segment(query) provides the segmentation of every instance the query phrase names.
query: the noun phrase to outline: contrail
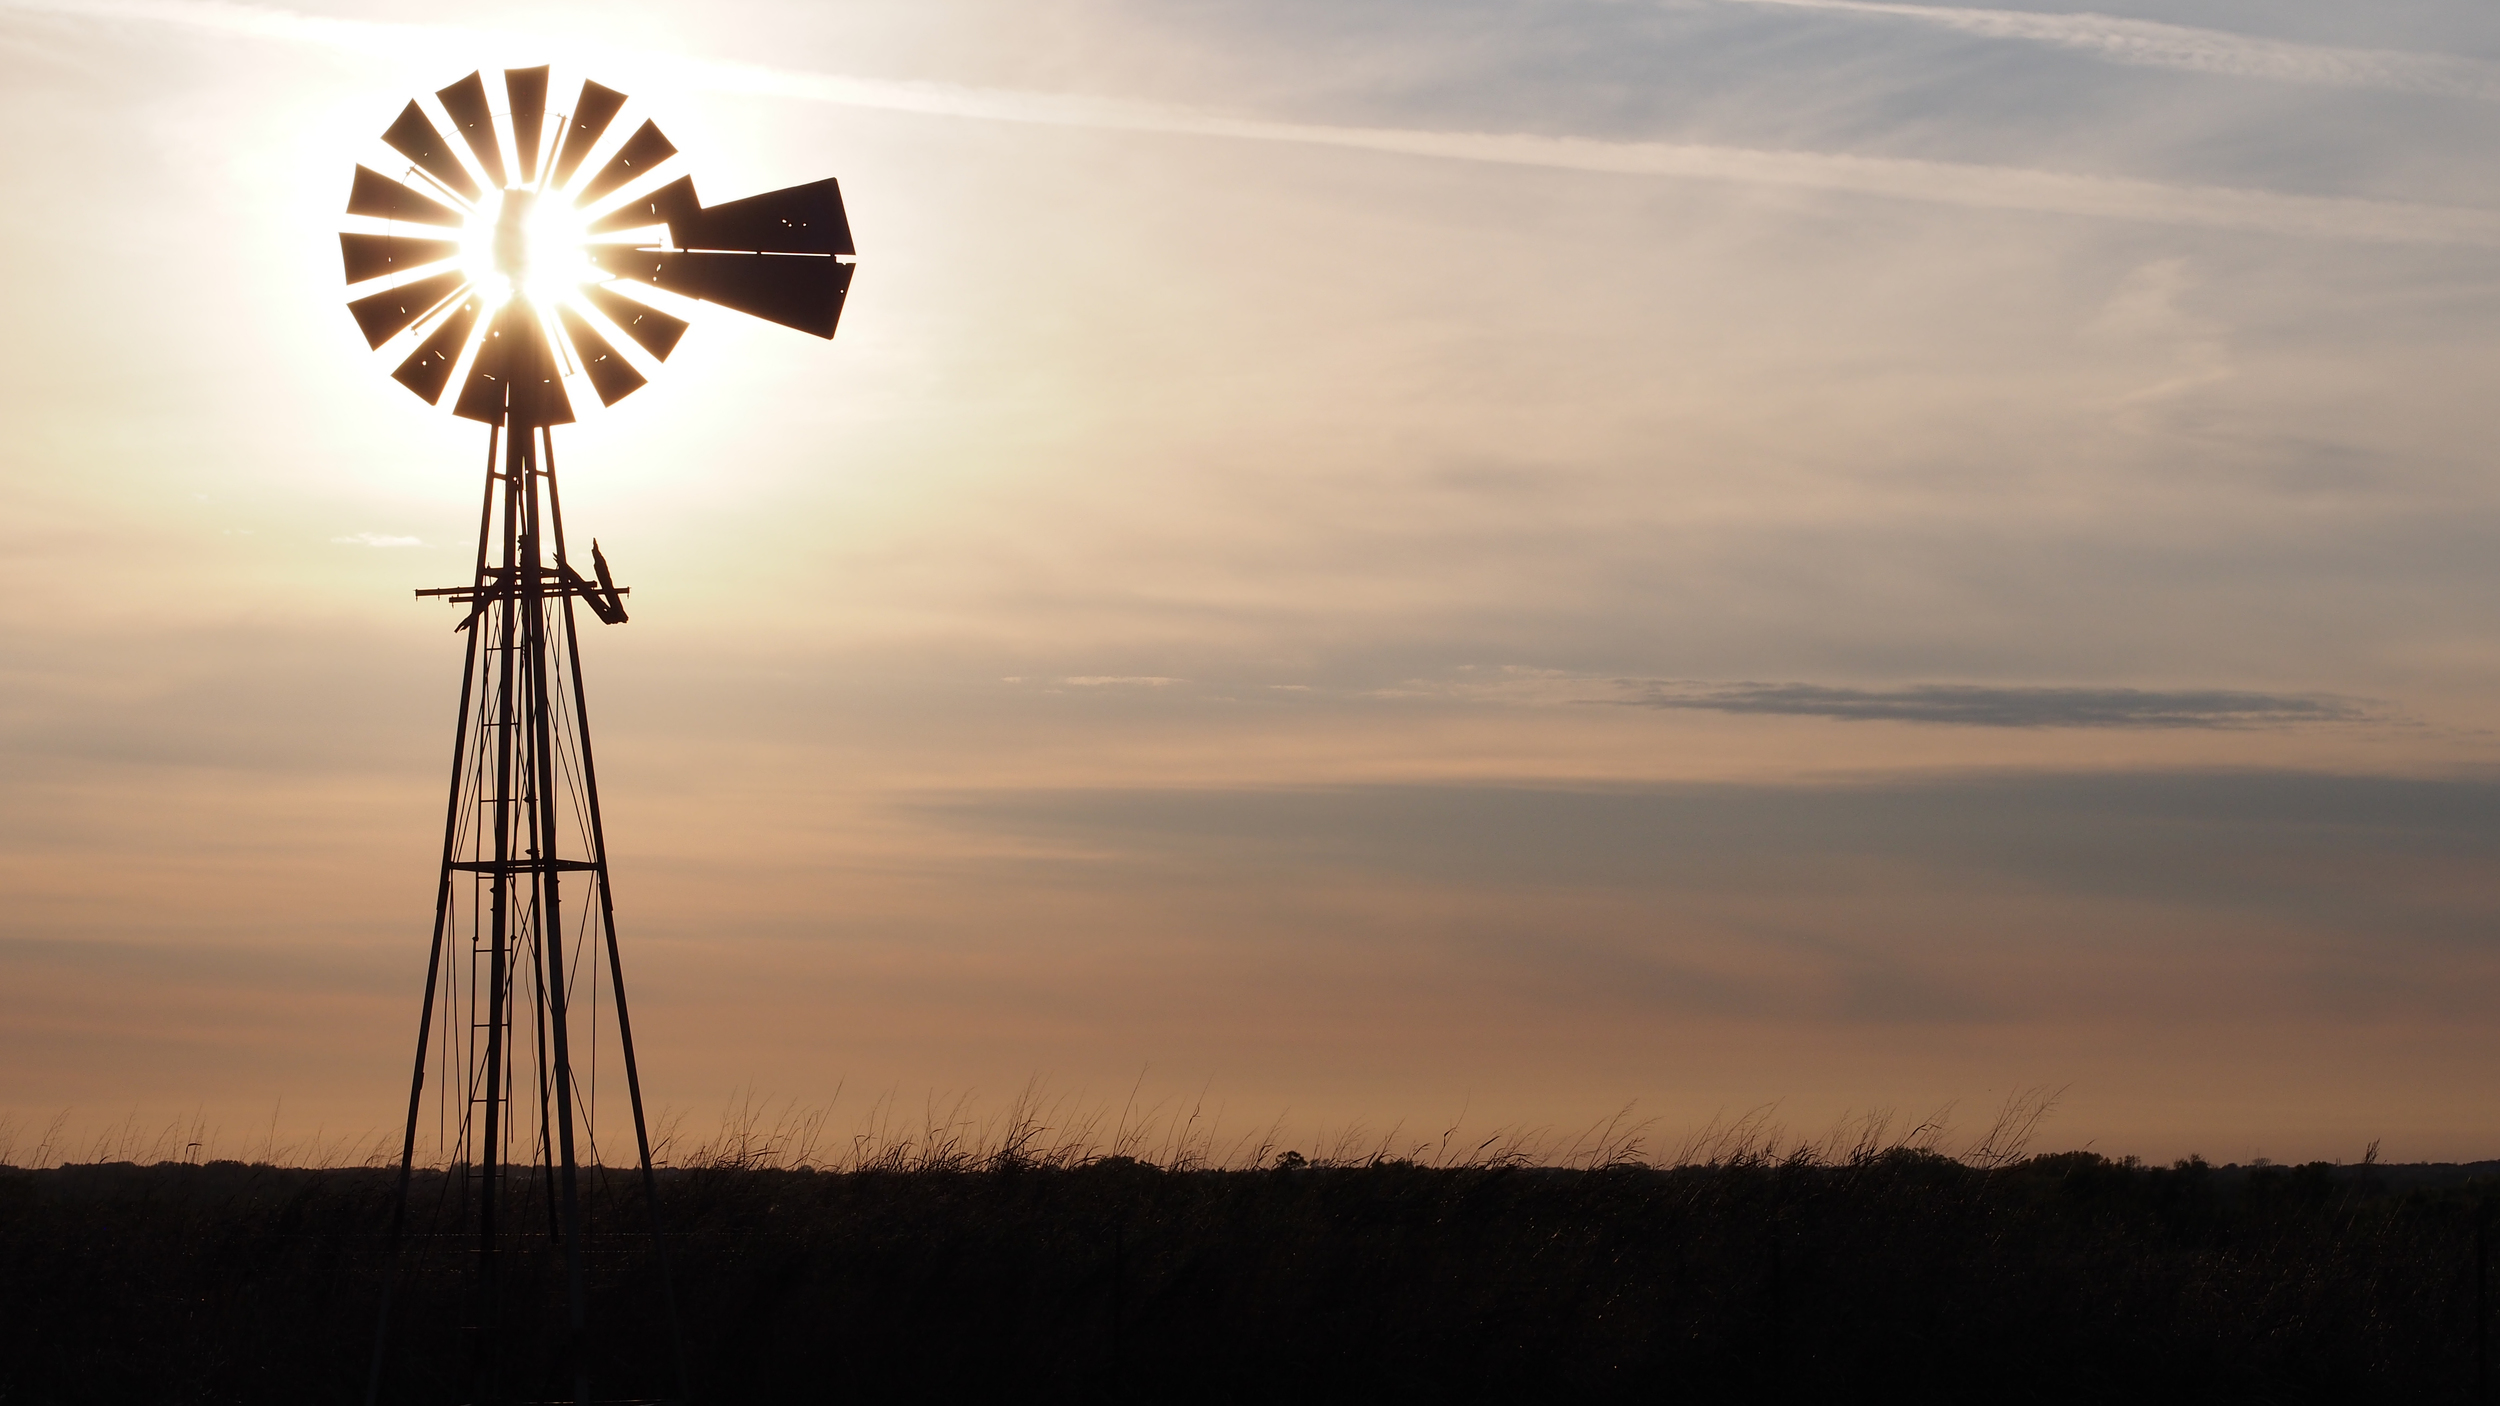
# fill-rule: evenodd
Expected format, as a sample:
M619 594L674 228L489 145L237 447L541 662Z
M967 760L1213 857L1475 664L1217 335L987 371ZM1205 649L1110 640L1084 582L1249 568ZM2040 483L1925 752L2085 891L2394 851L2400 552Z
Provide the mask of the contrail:
M866 79L637 50L615 56L637 70L693 89L971 119L1341 148L1394 155L1843 193L1963 207L2079 216L2374 243L2500 246L2500 210L2311 196L1950 162L1690 144L1291 123L1236 117L1175 105L947 84ZM579 51L580 44L522 33L321 17L230 0L0 0L0 12L140 23L319 46L406 61L419 55L466 63L488 55ZM1839 5L1843 0L1751 0L1755 3Z
M1892 3L1887 0L1731 0L1738 3L1899 18L1989 37L2031 41L2087 52L2111 62L2323 86L2366 88L2500 101L2500 64L2404 51L2327 47L2263 39L2226 32L2089 13L2059 14Z

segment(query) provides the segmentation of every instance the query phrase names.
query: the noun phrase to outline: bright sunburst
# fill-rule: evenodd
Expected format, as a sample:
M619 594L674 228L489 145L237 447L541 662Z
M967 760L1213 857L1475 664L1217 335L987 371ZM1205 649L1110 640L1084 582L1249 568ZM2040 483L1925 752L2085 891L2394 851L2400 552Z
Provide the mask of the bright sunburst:
M559 193L550 197L528 187L488 193L468 215L459 241L461 270L492 310L518 294L548 312L566 303L581 307L580 288L605 277L590 259L587 222Z

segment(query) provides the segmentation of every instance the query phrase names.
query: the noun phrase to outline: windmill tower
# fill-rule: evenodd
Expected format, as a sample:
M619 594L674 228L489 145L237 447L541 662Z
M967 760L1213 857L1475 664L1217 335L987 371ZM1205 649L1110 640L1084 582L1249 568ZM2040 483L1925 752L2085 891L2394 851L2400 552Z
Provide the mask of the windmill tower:
M549 68L504 70L500 110L480 72L409 104L382 135L398 174L357 166L340 241L355 321L395 379L429 403L488 427L487 458L474 572L469 583L417 591L460 607L464 660L434 919L367 1403L377 1400L393 1362L391 1287L399 1279L421 1140L442 1174L418 1212L432 1244L454 1237L472 1247L462 1372L474 1402L557 1389L588 1402L595 1372L585 1347L585 1167L604 1165L595 1145L599 1049L613 1039L630 1103L645 1222L683 1392L645 1112L628 1006L581 662L577 604L604 625L626 623L625 596L594 541L586 575L566 536L552 432L574 421L573 394L585 385L606 408L642 387L685 334L689 301L710 302L830 339L853 274L854 252L837 182L829 179L707 208L689 176L664 181L676 150L653 122L619 123L626 95L586 81L568 111L549 110ZM523 1248L560 1258L565 1318L552 1353L521 1330L505 1266Z

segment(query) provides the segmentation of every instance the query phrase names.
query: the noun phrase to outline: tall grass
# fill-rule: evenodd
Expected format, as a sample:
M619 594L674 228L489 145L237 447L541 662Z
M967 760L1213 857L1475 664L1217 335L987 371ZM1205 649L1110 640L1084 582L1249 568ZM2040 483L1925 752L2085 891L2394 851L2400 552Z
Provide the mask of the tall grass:
M1035 1082L994 1103L967 1096L806 1103L739 1093L696 1135L666 1118L658 1193L674 1298L662 1300L636 1177L591 1177L581 1236L599 1395L646 1397L674 1379L665 1302L674 1302L699 1399L1271 1400L1304 1395L1434 1403L1472 1399L1827 1401L1913 1390L1935 1400L2479 1401L2489 1343L2488 1226L2500 1209L2495 1166L2353 1166L2154 1167L2082 1153L2030 1155L2056 1091L2028 1089L1959 1130L1950 1108L1908 1119L1877 1110L1797 1133L1771 1108L1746 1109L1672 1136L1630 1107L1566 1128L1342 1125L1315 1136L1276 1120L1233 1127L1203 1094L1094 1100ZM356 1164L380 1159L372 1142L282 1143L271 1124L222 1141L192 1119L119 1118L75 1135L69 1116L0 1123L1 1160L101 1160L0 1176L0 1402L345 1400L363 1379L382 1282L399 1285L385 1401L466 1400L477 1309L476 1245L457 1208L463 1175L420 1174L418 1223L397 1258L383 1248L398 1178ZM566 1265L537 1173L513 1180L499 1251L498 1341L508 1345L510 1395L532 1400L566 1393ZM326 1172L205 1157L219 1150L330 1164Z
M397 1138L378 1130L350 1137L332 1134L324 1127L281 1139L277 1109L265 1128L237 1136L198 1112L158 1120L133 1110L108 1121L81 1127L72 1109L61 1109L39 1121L12 1112L0 1112L0 1168L39 1169L75 1164L196 1165L219 1161L322 1170L396 1164Z
M1791 1131L1773 1104L1715 1118L1671 1141L1660 1138L1659 1119L1624 1106L1582 1127L1518 1124L1470 1127L1463 1116L1431 1133L1418 1133L1401 1121L1380 1129L1360 1120L1289 1139L1286 1118L1228 1127L1223 1106L1209 1107L1205 1092L1144 1099L1142 1082L1116 1103L1053 1087L1037 1077L994 1106L967 1092L906 1100L895 1090L879 1094L843 1132L835 1120L844 1090L819 1104L734 1091L706 1132L690 1133L685 1109L661 1109L653 1121L654 1164L684 1169L856 1172L960 1172L1020 1168L1068 1170L1104 1162L1135 1163L1173 1172L1405 1165L1447 1170L1540 1167L1564 1169L1801 1167L1858 1165L1900 1150L1948 1157L1985 1171L2023 1160L2063 1091L2042 1086L2017 1090L1973 1137L1957 1138L1950 1104L1911 1122L1887 1110L1847 1114L1819 1134ZM321 1130L281 1139L277 1109L266 1127L236 1136L196 1112L159 1121L132 1112L87 1128L64 1109L41 1121L0 1112L0 1166L34 1169L81 1163L196 1164L217 1161L317 1169L393 1165L398 1139L385 1129L338 1137Z
M1658 1139L1658 1118L1638 1116L1630 1103L1585 1126L1503 1125L1470 1129L1462 1118L1426 1136L1399 1122L1379 1131L1360 1121L1317 1133L1303 1146L1286 1146L1285 1118L1228 1130L1222 1108L1208 1109L1204 1095L1169 1097L1141 1106L1135 1092L1115 1107L1033 1080L996 1108L985 1108L974 1095L928 1096L911 1106L891 1091L876 1098L846 1137L833 1132L835 1105L767 1100L745 1090L731 1095L711 1135L689 1140L679 1111L663 1115L654 1161L683 1168L852 1172L962 1172L1014 1168L1071 1169L1108 1161L1133 1162L1172 1172L1405 1165L1437 1169L1828 1167L1867 1163L1899 1151L1946 1156L1985 1171L2024 1159L2064 1090L2040 1086L2014 1092L1975 1136L1957 1140L1950 1105L1909 1123L1887 1110L1845 1115L1820 1134L1793 1133L1779 1118L1776 1104L1714 1119L1670 1144Z

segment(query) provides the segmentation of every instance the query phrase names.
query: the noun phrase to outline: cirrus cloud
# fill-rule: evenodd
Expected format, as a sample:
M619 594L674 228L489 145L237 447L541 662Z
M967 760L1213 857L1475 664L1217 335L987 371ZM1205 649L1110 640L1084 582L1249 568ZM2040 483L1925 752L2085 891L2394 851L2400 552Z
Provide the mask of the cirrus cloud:
M1903 19L1984 37L2036 42L2085 52L2109 62L2312 85L2410 92L2500 101L2500 65L2441 55L2302 44L2161 22L2088 13L2048 13L1891 3L1880 0L1734 0L1739 3Z
M1621 702L1634 706L1745 714L2013 728L2182 728L2229 729L2363 721L2375 715L2358 701L2330 695L2275 694L2221 689L2146 690L2118 687L2005 687L1928 683L1888 689L1841 688L1799 683L1698 683L1671 681L1626 681L1636 695Z

